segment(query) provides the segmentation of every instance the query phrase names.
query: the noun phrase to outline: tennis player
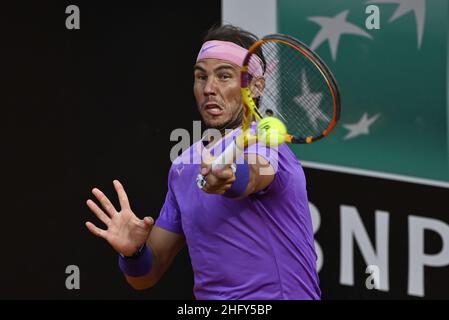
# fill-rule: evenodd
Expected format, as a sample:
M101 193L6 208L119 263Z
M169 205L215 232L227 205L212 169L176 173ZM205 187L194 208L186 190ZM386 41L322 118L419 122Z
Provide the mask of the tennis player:
M155 223L151 217L140 219L132 212L123 186L118 180L113 181L122 210L117 211L106 196L96 187L92 192L103 208L102 210L93 200L87 200L87 205L106 226L106 231L87 221L86 226L93 234L106 239L119 254L119 266L131 286L138 290L152 287L162 276L180 250L187 244L194 273L194 292L196 299L320 299L319 279L317 274L311 216L309 211L305 176L299 162L286 144L280 145L276 150L260 144L251 145L237 164L228 165L220 170L212 171L210 163L200 156L206 149L206 154L216 155L235 137L242 122L242 103L239 72L247 50L257 39L253 34L230 25L209 30L194 67L194 92L198 109L205 124L210 128L218 129L223 136L219 141L204 139L194 144L173 162L168 175L168 190L164 204ZM263 90L264 59L262 54L250 66L250 73L253 77L252 86ZM205 185L199 188L196 181L199 172L205 177Z

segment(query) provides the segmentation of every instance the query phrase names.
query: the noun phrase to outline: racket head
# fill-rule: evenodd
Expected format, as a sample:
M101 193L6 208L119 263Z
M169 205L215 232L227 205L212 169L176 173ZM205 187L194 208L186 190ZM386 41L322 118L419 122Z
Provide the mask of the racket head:
M249 48L241 69L241 90L244 106L257 121L266 116L273 116L279 118L286 125L288 132L286 141L293 143L311 143L319 140L328 135L335 127L340 117L341 107L340 95L337 83L334 76L319 56L304 44L298 40L290 36L279 34L272 34L264 37L256 42ZM254 80L249 71L249 64L257 53L264 63L264 89L260 95L260 90L254 90L252 84Z

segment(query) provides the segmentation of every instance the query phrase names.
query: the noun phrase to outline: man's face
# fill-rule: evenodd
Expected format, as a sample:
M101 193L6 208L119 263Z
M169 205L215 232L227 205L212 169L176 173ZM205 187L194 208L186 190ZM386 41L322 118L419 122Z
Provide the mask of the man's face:
M199 111L207 127L220 129L227 128L234 128L241 124L241 118L242 102L240 90L240 69L232 63L217 59L204 59L196 64L194 68L194 93Z

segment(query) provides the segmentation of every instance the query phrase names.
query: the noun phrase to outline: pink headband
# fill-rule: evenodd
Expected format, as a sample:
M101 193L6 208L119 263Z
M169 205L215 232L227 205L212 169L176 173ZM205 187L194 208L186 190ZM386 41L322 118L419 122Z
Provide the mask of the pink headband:
M197 62L201 60L210 58L224 60L228 61L237 65L241 67L248 50L232 42L215 40L211 40L204 43L199 53L197 58ZM251 58L249 65L249 73L254 77L258 77L263 75L262 61L258 56L254 55Z

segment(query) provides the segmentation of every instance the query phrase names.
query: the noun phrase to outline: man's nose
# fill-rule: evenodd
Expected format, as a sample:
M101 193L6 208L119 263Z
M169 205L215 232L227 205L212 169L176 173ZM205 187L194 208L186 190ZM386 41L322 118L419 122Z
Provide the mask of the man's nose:
M214 77L208 77L208 79L205 86L203 92L204 90L204 95L208 96L209 95L215 95L216 93L216 82Z

